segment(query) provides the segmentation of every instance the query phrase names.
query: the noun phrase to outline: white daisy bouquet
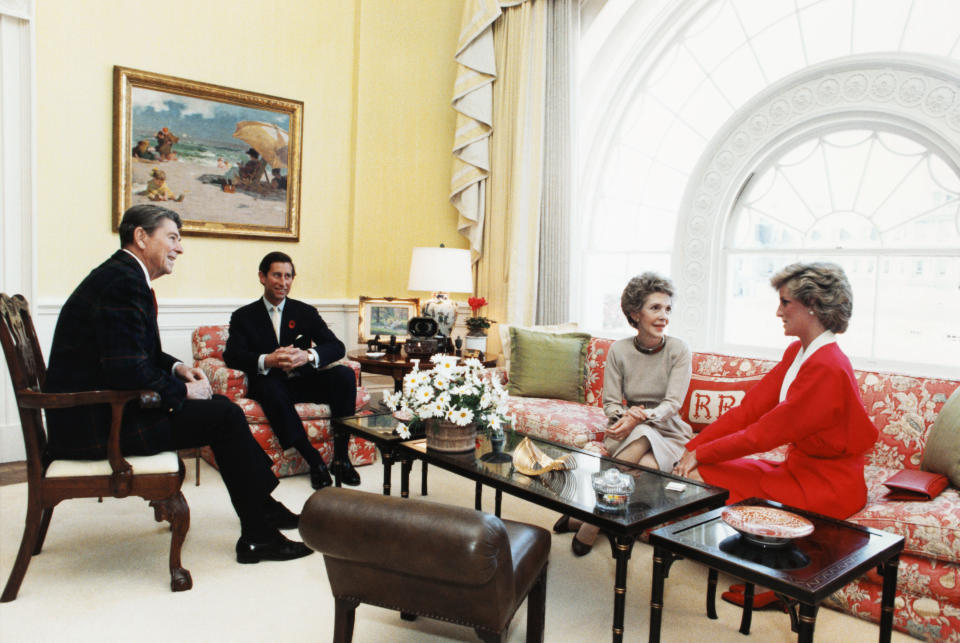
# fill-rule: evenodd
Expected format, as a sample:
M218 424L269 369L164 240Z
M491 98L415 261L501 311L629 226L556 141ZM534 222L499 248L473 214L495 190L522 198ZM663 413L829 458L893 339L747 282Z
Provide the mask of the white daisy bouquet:
M409 425L415 425L430 420L447 421L463 427L473 423L479 428L489 428L494 431L501 431L507 419L506 412L507 392L496 379L487 377L482 363L476 358L463 359L449 355L434 355L429 359L434 365L433 369L421 371L418 366L404 377L402 390L386 396L384 401L400 418L410 418L407 424L400 423L396 432L406 439L410 434Z

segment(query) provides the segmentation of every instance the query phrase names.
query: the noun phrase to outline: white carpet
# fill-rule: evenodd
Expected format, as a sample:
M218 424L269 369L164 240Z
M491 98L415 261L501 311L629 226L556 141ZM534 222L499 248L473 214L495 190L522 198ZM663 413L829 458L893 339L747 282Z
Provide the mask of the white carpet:
M193 573L194 589L180 593L170 593L167 567L169 533L141 499L65 501L55 510L43 552L32 560L16 601L0 605L0 642L39 641L327 641L332 637L333 603L320 554L293 562L240 565L235 562L234 545L240 531L218 472L202 464L200 487L194 486L191 461L183 490L191 509L191 527L182 553L183 565ZM554 535L548 579L546 641L608 641L611 635L614 564L606 540L601 537L590 556L575 559L570 550L571 535ZM750 639L738 633L740 609L718 600L719 621L705 618L706 569L687 560L674 563L666 587L662 641L762 642L795 641L786 613L755 612ZM478 641L473 630L422 618L412 623L401 620L398 613L363 605L357 611L354 641ZM625 641L647 641L652 548L638 542L629 565ZM22 536L26 484L0 487L0 579L5 583ZM878 626L826 608L819 611L815 635L817 641L875 641ZM474 492L472 483L437 469L430 469L430 500L472 507ZM550 528L558 516L533 505L505 495L502 515ZM296 511L312 492L307 476L282 479L275 496ZM363 490L380 493L382 466L361 467ZM523 605L510 626L509 641L524 641L526 612ZM419 468L416 464L411 485L419 496ZM485 490L485 508L492 510L494 492ZM394 467L394 493L399 493L399 467ZM894 632L894 641L912 641L908 636ZM732 581L721 576L721 589Z

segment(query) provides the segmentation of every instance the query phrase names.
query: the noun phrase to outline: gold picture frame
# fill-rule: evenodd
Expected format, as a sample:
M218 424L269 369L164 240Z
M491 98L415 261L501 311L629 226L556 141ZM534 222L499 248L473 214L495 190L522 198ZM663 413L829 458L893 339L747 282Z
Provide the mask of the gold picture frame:
M400 298L390 297L376 298L360 296L358 311L358 342L364 343L372 339L379 334L382 340L389 341L389 336L396 336L398 342L404 342L408 337L407 325L410 319L420 315L420 303L418 298Z
M180 213L184 233L211 236L298 240L299 234L303 102L250 92L150 72L114 66L113 231L117 230L124 211L134 204L152 202Z

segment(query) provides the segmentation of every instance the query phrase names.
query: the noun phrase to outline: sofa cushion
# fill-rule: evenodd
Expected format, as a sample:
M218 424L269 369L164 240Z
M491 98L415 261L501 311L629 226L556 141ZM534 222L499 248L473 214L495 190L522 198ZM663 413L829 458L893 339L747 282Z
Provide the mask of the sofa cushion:
M601 408L574 402L544 398L516 397L510 396L507 401L507 415L515 418L514 427L518 432L585 449L590 443L602 441L607 425L607 419Z
M931 501L894 501L885 498L887 490L883 483L900 469L871 466L865 466L865 478L868 489L868 501L864 508L849 518L851 522L901 535L905 538L904 554L911 554L953 563L960 563L960 494L955 488L948 488Z
M615 341L614 339L592 337L588 344L585 379L585 403L603 408L602 393L605 367L610 348Z
M960 387L953 393L944 405L931 428L923 455L921 469L942 474L948 477L952 485L960 487Z
M526 397L543 397L584 403L585 399L584 375L587 347L591 335L585 333L543 333L514 327L510 329L511 347L511 361L508 390L511 395Z
M726 411L740 404L746 392L762 379L763 375L756 375L749 377L729 377L700 375L696 373L692 375L687 394L681 407L681 417L687 421L696 433L716 420Z

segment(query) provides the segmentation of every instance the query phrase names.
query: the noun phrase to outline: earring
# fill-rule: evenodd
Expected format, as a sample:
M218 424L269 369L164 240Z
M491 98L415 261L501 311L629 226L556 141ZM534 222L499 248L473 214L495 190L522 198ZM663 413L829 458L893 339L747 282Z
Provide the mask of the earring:
M810 315L814 315L814 311L810 310L811 311L808 311Z

